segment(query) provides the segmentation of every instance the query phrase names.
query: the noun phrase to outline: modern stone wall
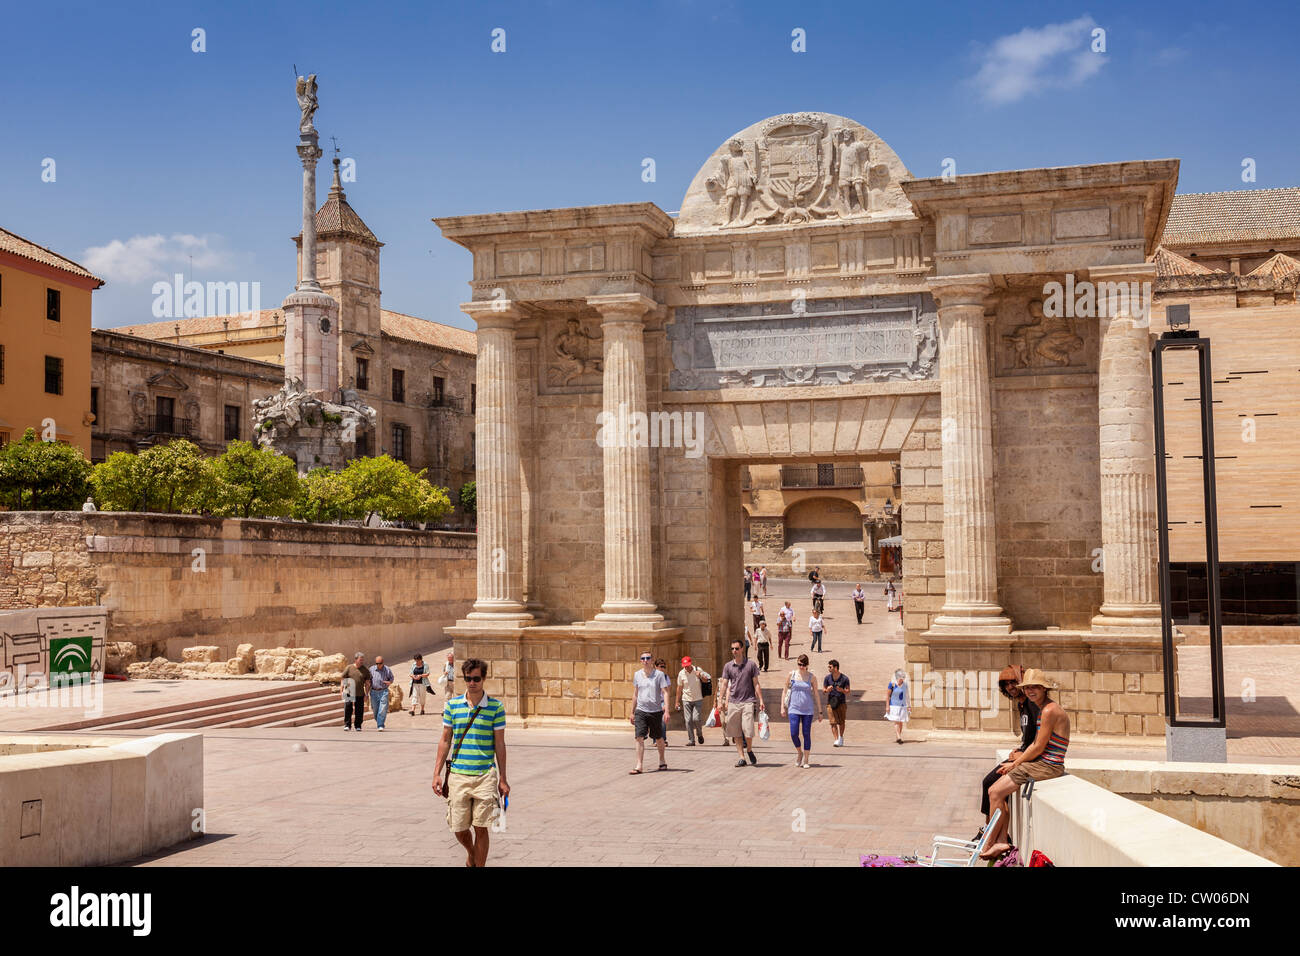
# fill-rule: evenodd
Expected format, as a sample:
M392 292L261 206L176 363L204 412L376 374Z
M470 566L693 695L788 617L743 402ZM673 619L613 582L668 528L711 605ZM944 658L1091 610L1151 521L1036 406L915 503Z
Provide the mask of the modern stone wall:
M442 628L467 613L475 592L475 538L469 534L302 524L288 521L227 519L152 514L47 512L0 514L0 608L103 605L108 611L108 641L130 641L147 652L179 659L181 648L198 644L219 646L221 658L233 657L239 643L252 643L255 649L279 647L317 647L326 653L399 654L427 647L442 638Z

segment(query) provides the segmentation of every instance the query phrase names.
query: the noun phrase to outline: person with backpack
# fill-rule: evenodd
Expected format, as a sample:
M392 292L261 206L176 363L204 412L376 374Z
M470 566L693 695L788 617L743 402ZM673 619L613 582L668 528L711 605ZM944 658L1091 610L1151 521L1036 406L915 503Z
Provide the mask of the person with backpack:
M467 688L465 694L449 701L443 711L443 732L438 749L432 786L435 794L447 798L447 821L449 828L467 852L467 866L481 867L486 865L489 847L489 830L496 817L500 798L508 798L510 791L506 776L505 709L502 702L486 695L484 687L489 665L483 660L472 658L462 664L462 674Z
M782 717L788 715L790 732L796 753L796 766L806 769L810 768L811 732L814 714L819 723L823 718L820 686L815 677L809 670L809 657L802 653L797 660L797 666L788 677L781 704ZM802 730L802 748L800 736Z
M697 741L701 746L704 742L702 731L703 725L701 716L704 700L711 690L712 677L707 673L694 665L691 657L687 656L681 659L682 668L677 676L677 688L675 710L684 711L683 718L688 738L687 746L695 746Z

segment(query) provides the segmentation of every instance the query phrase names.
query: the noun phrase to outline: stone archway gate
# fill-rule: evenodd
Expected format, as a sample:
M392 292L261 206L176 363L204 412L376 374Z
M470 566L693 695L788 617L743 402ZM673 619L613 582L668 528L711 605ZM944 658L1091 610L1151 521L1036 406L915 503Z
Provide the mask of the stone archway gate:
M632 706L631 673L643 648L670 660L688 652L713 671L737 625L740 464L899 455L903 475L907 660L920 678L914 713L922 727L973 729L1005 725L1006 715L987 716L988 675L1010 661L1045 669L1060 682L1080 732L1155 734L1162 726L1147 324L1140 297L1068 315L1043 314L1053 289L1150 282L1154 247L1173 196L1178 164L1169 159L916 180L876 134L840 116L804 113L775 117L742 131L714 152L691 184L677 220L645 203L440 218L442 233L473 252L472 300L461 307L478 323L478 602L454 630L457 654L490 661L489 689L524 717L567 721L626 718ZM985 693L955 689L974 680Z

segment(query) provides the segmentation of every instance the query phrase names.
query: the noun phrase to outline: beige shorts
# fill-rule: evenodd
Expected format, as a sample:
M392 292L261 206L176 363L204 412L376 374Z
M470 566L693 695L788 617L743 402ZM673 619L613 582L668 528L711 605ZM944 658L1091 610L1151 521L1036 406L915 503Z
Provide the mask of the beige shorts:
M495 767L484 774L476 775L453 773L449 774L449 794L447 802L447 823L453 833L465 831L472 826L485 828L491 826L497 815L499 777Z
M1044 780L1056 778L1065 774L1065 769L1063 765L1050 763L1042 760L1036 760L1023 763L1018 767L1004 775L1018 785L1022 785L1031 780Z
M724 724L726 736L733 738L737 737L754 738L756 702L751 702L728 705Z

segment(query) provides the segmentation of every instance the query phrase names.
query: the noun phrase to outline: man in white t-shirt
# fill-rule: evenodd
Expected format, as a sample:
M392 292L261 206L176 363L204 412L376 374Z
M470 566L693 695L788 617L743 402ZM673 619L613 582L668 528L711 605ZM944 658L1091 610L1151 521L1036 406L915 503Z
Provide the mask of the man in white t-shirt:
M684 721L688 737L687 746L695 746L697 739L699 744L703 744L701 715L703 703L702 680L712 680L710 675L694 665L691 657L682 657L682 667L677 678L676 709L681 710L685 704Z
M645 742L647 735L656 743L659 754L659 770L666 770L664 728L669 708L669 680L663 672L655 668L653 656L645 651L640 658L642 668L633 674L635 693L635 706L630 722L634 725L637 755L635 768L630 774L642 774Z
M824 612L824 598L826 591L825 586L820 580L813 584L811 591L813 608L820 613Z
M810 651L817 652L822 652L822 641L825 625L820 610L814 609L813 613L809 621L809 627L811 638L811 642Z

